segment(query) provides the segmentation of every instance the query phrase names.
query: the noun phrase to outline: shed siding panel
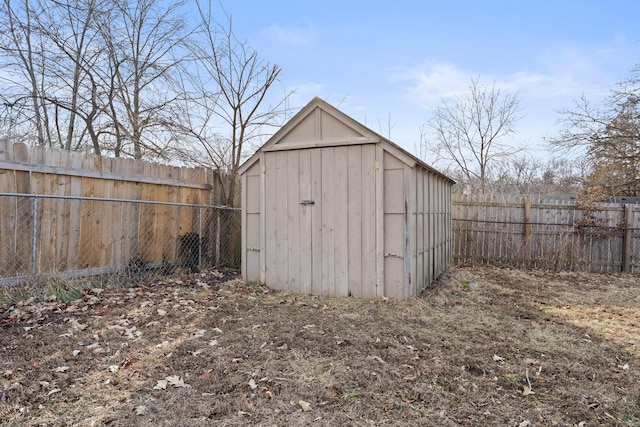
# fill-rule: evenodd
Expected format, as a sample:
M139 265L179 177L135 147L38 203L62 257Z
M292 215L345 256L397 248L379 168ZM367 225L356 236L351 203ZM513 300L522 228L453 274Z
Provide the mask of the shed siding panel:
M427 264L427 279L430 283L434 279L433 274L433 256L434 250L433 227L433 178L431 173L427 173L425 187L427 200L426 205L426 216L425 237L425 241L427 245L427 251L425 259Z
M276 223L278 214L276 197L278 192L277 182L276 165L277 156L279 153L274 152L272 153L265 153L265 182L266 180L265 196L265 265L261 267L265 270L265 281L272 287L276 289L283 289L282 285L278 284L276 271L277 261L277 232Z
M275 263L277 286L282 289L291 290L288 284L288 254L289 256L288 245L289 240L288 231L288 197L286 189L288 188L288 164L287 159L288 153L284 151L276 153L276 201L276 246Z
M347 221L348 225L348 288L349 295L358 296L362 296L362 185L362 146L355 145L348 147L348 175L347 179L348 185L348 217Z
M300 242L301 238L300 233L300 186L299 163L299 150L287 151L287 187L280 188L287 188L287 213L286 217L287 223L287 239L288 259L287 263L288 271L288 289L298 291L300 283Z
M385 227L385 256L393 256L399 258L404 258L404 215L402 214L387 213L385 216L384 229Z
M417 294L424 288L424 235L423 231L424 223L424 171L420 168L416 174L416 227L415 234L412 233L412 238L416 238L416 270L415 282Z
M260 246L260 237L259 233L260 223L260 216L258 212L253 214L246 214L247 242L247 250L254 252L259 252ZM258 280L254 278L253 280Z
M259 213L260 211L260 177L259 173L250 176L247 172L247 181L246 185L247 187L247 191L246 212L250 214ZM259 167L259 162L255 165ZM252 168L250 172L255 172Z
M307 293L312 293L312 211L316 205L300 205L300 219L299 223L300 237L299 247L300 251L299 265L300 267L300 278L299 282L300 292ZM299 188L300 201L314 201L314 196L312 192L311 177L311 150L301 150L299 153L299 164L300 190Z
M249 281L260 281L261 231L260 222L261 222L260 211L261 191L260 162L256 162L245 174L245 179L242 190L243 205L247 207L243 217L243 227L242 231L244 244L243 249L245 257L243 264L243 277Z
M417 206L416 193L416 169L410 167L405 164L405 186L406 204L405 233L404 237L405 241L405 273L409 277L405 276L404 291L404 297L416 296L416 274L417 276L416 263L417 260L416 256L417 244L415 236L416 234L416 210Z
M376 236L376 248L375 250L376 256L375 260L376 270L375 276L376 280L376 296L384 296L384 290L384 230L384 182L385 150L379 144L376 148L375 184L376 202L375 206Z
M404 243L406 234L405 225L405 176L404 163L385 151L384 156L383 172L384 181L383 185L384 189L383 197L384 221L383 228L384 232L384 295L391 297L400 298L404 297L405 277L405 266L406 256Z
M316 140L316 129L315 118L313 114L312 114L301 122L286 135L283 139L278 142L277 146L283 146L290 143L294 144L301 141L311 141Z
M333 148L322 148L322 208L321 212L322 230L321 246L322 260L322 289L321 293L324 295L335 295L335 240L334 229L335 225L334 218L334 150Z
M387 213L404 214L404 201L405 197L404 190L404 169L390 169L392 170L385 169L384 174L384 187L385 191L384 196L384 212Z
M384 276L385 296L393 298L403 298L403 278L404 260L393 256L386 256L384 262Z
M347 140L351 137L360 137L361 135L351 128L342 122L323 112L321 119L321 133L322 139L329 140L334 140L338 138Z
M314 149L310 150L311 170L311 192L316 203L311 207L311 221L312 227L311 231L312 249L312 293L318 295L322 293L322 262L323 258L322 247L322 175L322 149Z
M334 237L335 248L334 252L335 260L335 296L349 296L349 290L348 263L349 255L348 228L348 221L350 214L348 210L348 147L344 146L334 148L334 174L335 178L334 185L334 228L335 232Z
M376 147L372 144L362 146L362 250L362 297L367 298L371 298L376 297L376 206L376 177L375 173L376 159Z

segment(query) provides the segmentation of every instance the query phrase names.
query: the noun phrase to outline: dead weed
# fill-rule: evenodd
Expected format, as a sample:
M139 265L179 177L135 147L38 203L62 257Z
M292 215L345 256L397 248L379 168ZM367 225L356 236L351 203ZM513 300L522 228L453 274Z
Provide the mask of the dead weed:
M342 299L275 292L261 286L232 280L215 271L120 289L87 287L79 300L64 302L54 297L0 306L0 423L7 425L199 426L216 425L513 425L636 425L640 422L639 325L640 288L633 277L522 271L484 267L453 268L421 297L406 301Z

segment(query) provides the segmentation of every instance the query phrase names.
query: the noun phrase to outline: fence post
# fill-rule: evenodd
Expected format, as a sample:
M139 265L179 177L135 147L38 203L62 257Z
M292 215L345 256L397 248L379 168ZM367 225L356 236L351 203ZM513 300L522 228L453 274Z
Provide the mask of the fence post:
M215 208L215 224L216 230L215 239L215 259L214 264L216 267L220 266L222 253L221 252L221 233L222 229L221 218L221 208Z
M203 247L204 237L202 233L202 207L201 205L198 209L198 240L199 238L198 247L198 268L202 268Z
M39 227L38 220L38 198L33 196L32 203L32 223L31 256L31 277L34 278L37 276L38 268L37 270L38 262L38 231Z
M631 254L632 250L631 246L632 242L632 235L633 227L632 229L633 204L624 204L624 230L622 246L622 272L627 272L628 274L631 270Z
M524 196L524 210L523 221L524 225L523 236L523 260L526 267L530 267L531 255L531 200L530 196Z

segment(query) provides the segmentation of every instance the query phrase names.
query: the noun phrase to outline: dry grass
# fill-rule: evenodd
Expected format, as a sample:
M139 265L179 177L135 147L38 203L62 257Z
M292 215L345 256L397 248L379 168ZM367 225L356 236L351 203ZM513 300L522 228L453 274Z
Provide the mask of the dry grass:
M340 299L274 292L260 286L244 284L212 272L124 289L86 290L83 299L68 304L57 301L5 306L0 311L0 423L7 425L201 426L280 425L507 425L613 425L628 426L640 424L639 324L640 290L635 277L534 272L483 267L479 268L455 268L420 298L407 301Z

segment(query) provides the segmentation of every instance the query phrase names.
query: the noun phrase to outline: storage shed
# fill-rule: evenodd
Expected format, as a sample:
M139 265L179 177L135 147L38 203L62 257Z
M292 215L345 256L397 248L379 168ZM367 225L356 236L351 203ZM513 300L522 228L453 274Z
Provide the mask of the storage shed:
M404 298L416 295L447 269L451 259L451 187L455 182L390 141L364 126L319 98L314 98L241 166L242 242L242 276L247 281L258 281L272 288L319 295Z

